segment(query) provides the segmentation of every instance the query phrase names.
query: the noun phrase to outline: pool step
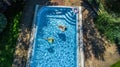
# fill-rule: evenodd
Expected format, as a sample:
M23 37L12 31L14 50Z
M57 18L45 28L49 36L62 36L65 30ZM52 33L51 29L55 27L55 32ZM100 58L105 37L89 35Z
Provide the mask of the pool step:
M65 18L66 21L68 21L68 23L72 24L76 24L76 19L73 17L75 17L72 11L66 13L64 18Z
M67 12L65 15L67 19L68 19L73 22L77 21L71 17L73 17L74 16L70 16Z
M64 15L48 15L45 17L52 18L63 18Z

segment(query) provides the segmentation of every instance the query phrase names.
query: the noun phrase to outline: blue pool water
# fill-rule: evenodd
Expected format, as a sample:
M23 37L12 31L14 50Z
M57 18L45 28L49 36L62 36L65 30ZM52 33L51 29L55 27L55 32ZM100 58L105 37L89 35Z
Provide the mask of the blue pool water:
M35 35L34 41L32 54L30 62L30 67L77 67L77 36L77 23L78 17L77 8L69 7L44 7L40 9L39 8L36 14L36 19L35 17L36 23L35 21L37 31ZM61 31L61 28L60 30L59 26L63 26L66 27L65 31ZM51 43L50 41L49 43L48 38L52 38L53 40Z

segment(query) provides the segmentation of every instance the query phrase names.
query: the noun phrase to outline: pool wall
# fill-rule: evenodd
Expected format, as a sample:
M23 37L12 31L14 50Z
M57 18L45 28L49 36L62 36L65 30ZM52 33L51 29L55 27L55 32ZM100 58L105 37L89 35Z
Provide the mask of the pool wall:
M77 33L76 37L77 39L76 38L77 42L76 40L77 43L75 44L78 44L77 47L78 45L77 50L77 67L84 67L84 57L83 53L84 55L83 48L83 38L82 34L83 36L82 31L82 20L81 7L76 7L79 8L79 14L77 18L75 19L78 20L78 23L76 23L76 27L77 31L76 29ZM36 24L37 24L36 21L36 15L38 11L38 9L42 8L38 5L36 5L34 17L33 21L32 30L31 36L29 49L28 54L28 58L27 62L26 67L30 67L30 59L33 54L34 50L32 50L36 47L35 46L34 38L36 38L37 28L38 28ZM49 7L72 7L70 6L46 6Z

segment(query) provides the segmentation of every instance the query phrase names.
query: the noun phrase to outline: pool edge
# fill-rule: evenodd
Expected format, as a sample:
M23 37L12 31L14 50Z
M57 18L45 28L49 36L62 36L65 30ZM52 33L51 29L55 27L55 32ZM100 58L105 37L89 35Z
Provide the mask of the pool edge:
M30 58L32 54L33 50L31 49L34 48L34 43L33 45L34 40L32 39L34 39L37 32L35 32L36 30L35 21L36 23L36 16L38 11L39 5L36 5L35 8L34 15L32 23L32 27L31 34L30 43L28 51L27 62L26 63L26 67L30 67L30 61L31 59Z
M84 62L84 52L83 39L83 31L82 26L83 28L82 23L82 7L78 7L79 9L79 16L78 20L79 18L78 25L78 31L79 29L78 40L79 40L78 43L79 47L78 45L78 59L79 57L78 62L79 66L77 67L84 67L85 63Z

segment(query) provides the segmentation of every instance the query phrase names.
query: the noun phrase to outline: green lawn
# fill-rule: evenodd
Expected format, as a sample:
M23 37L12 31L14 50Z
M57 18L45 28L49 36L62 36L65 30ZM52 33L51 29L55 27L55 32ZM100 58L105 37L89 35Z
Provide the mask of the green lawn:
M120 67L120 61L118 61L118 62L112 65L111 67Z

